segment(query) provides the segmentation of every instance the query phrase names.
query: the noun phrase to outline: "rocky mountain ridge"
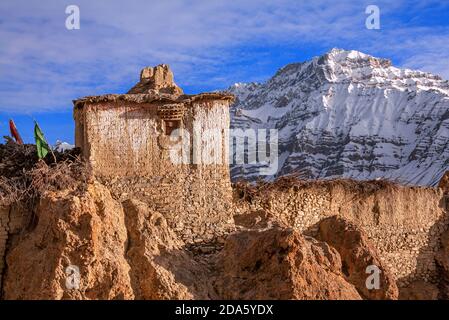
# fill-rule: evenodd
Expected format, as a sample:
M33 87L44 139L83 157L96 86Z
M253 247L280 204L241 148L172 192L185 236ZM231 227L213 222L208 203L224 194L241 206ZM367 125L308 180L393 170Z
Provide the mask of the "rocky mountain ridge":
M449 151L446 147L449 142L449 82L429 73L393 67L390 60L373 57L360 52L334 49L326 54L303 63L293 63L282 68L265 83L234 84L229 89L238 99L231 110L231 127L243 129L254 128L278 129L279 138L279 161L277 174L265 178L270 179L293 172L299 172L302 178L324 178L339 177L363 180L383 178L413 185L436 185L449 166ZM232 175L235 180L241 177L252 180L258 178L260 165L256 164L233 165Z

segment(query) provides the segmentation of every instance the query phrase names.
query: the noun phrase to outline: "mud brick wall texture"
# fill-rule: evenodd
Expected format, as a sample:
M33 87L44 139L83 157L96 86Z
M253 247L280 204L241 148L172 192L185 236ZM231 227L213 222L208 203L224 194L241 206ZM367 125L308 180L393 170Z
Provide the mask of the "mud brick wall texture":
M84 157L91 165L95 175L112 177L121 176L158 176L178 171L180 163L175 163L170 155L177 140L169 136L165 127L163 119L159 113L168 106L183 110L179 131L190 134L190 143L185 149L181 143L178 155L188 154L192 170L200 169L204 166L228 165L228 140L226 131L229 127L229 100L205 100L188 104L182 103L144 103L140 104L123 102L111 102L86 104L81 108L76 108L74 114L76 126L76 145L82 149ZM210 149L211 159L218 159L213 163L207 163L205 157ZM222 135L215 138L207 134L211 130ZM195 132L200 140L192 141Z
M169 103L164 102L140 103L113 101L100 103L86 104L81 108L75 108L76 136L76 143L83 151L84 156L92 166L94 175L110 188L116 198L124 200L131 196L144 201L154 210L163 214L170 225L186 243L191 244L207 242L232 230L232 192L229 171L228 157L229 100L202 99L193 102ZM190 139L188 145L178 144L178 155L190 160L180 164L173 160L170 154L176 141L167 134L164 121L170 108L176 111L179 118L181 132L188 132Z
M7 249L8 241L11 235L19 233L24 228L26 220L26 216L21 207L15 205L7 206L0 205L0 290L2 287L2 283L3 273L6 267L5 264L5 258Z
M267 210L284 222L308 235L316 235L318 222L326 217L337 214L351 220L363 228L379 251L382 261L389 266L400 286L406 286L414 280L423 280L427 282L436 283L437 272L435 262L435 254L440 246L440 236L448 226L449 220L442 191L431 188L427 188L392 186L370 192L360 191L355 191L350 187L329 182L306 186L298 189L292 188L288 190L273 190L254 199L251 204L242 202L236 213L262 209Z

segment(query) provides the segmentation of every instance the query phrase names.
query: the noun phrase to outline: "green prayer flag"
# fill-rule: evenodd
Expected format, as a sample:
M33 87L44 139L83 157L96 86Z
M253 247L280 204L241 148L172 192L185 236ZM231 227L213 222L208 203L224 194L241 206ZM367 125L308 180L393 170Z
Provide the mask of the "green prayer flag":
M45 139L44 135L36 121L35 122L34 133L37 151L37 156L38 154L39 159L43 159L47 155L50 150L50 148L47 143Z

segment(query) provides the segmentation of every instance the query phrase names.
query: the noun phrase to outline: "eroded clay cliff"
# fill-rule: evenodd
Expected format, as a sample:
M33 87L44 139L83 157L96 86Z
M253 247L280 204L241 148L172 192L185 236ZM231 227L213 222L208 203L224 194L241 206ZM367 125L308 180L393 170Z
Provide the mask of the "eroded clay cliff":
M152 211L149 205L142 201L130 199L120 202L112 197L110 191L100 183L92 181L84 191L75 193L66 191L48 192L40 200L34 209L33 223L23 232L14 236L6 255L6 268L3 278L2 292L5 299L362 299L357 287L343 273L341 256L337 250L327 243L302 235L297 231L263 215L248 215L244 223L238 219L237 231L229 235L222 250L207 253L189 250L160 213ZM68 268L78 266L80 277L79 289L67 287Z
M39 171L39 181L50 181L49 175L58 181L55 186L39 193L32 202L21 200L22 205L2 203L0 213L2 274L0 286L3 299L398 299L443 299L448 297L449 270L448 265L449 247L444 193L431 189L397 187L382 183L357 185L349 183L319 182L268 187L264 189L237 189L233 204L233 227L217 233L204 241L185 242L179 222L173 229L164 213L158 212L148 201L134 193L117 195L112 189L93 178L86 180L68 178L69 184L61 184L61 176L54 172L63 169L57 167L45 172ZM374 290L366 286L369 265L380 269L379 287ZM407 277L402 276L403 263L396 263L393 258L416 264L416 271ZM75 287L70 281L74 268L79 270L79 284ZM426 225L419 233L411 233L408 224ZM414 255L415 242L422 238L426 240ZM394 242L382 239L396 237ZM414 245L409 251L408 242ZM435 276L426 277L430 271Z

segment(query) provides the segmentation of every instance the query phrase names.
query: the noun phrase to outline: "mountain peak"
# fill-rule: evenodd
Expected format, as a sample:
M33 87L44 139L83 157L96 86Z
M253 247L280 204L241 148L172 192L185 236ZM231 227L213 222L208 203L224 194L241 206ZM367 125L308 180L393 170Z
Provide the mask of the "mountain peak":
M393 67L391 60L377 57L354 50L347 50L334 48L320 57L314 58L313 63L317 70L315 72L323 73L327 81L334 82L351 82L368 85L378 85L382 87L391 86L400 87L406 89L411 86L418 86L429 89L442 90L445 94L449 94L449 82L444 80L439 76L426 72L402 68Z
M308 79L309 83L314 75L322 81L336 82L343 81L368 82L371 84L389 82L393 79L402 77L403 70L393 67L389 59L375 57L356 50L347 50L338 48L334 48L321 56L315 57L311 60L300 63L292 63L280 68L273 78L269 82L282 80L284 78ZM424 76L424 73L417 72L412 74L419 77Z
M242 84L232 90L237 99L233 109L240 111L232 114L232 128L250 128L277 129L279 139L279 171L271 178L299 171L305 178L319 178L340 177L362 179L386 178L417 185L435 185L448 167L449 151L446 147L449 142L449 82L429 73L392 66L390 60L379 58L357 51L334 48L325 54L305 62L288 64L282 68L270 79L251 90ZM235 179L243 176L247 179L258 178L258 165L234 165L231 176Z
M391 60L387 59L379 58L354 50L346 50L337 48L333 48L327 53L321 57L323 62L334 63L357 66L358 67L361 65L386 68L392 66Z

